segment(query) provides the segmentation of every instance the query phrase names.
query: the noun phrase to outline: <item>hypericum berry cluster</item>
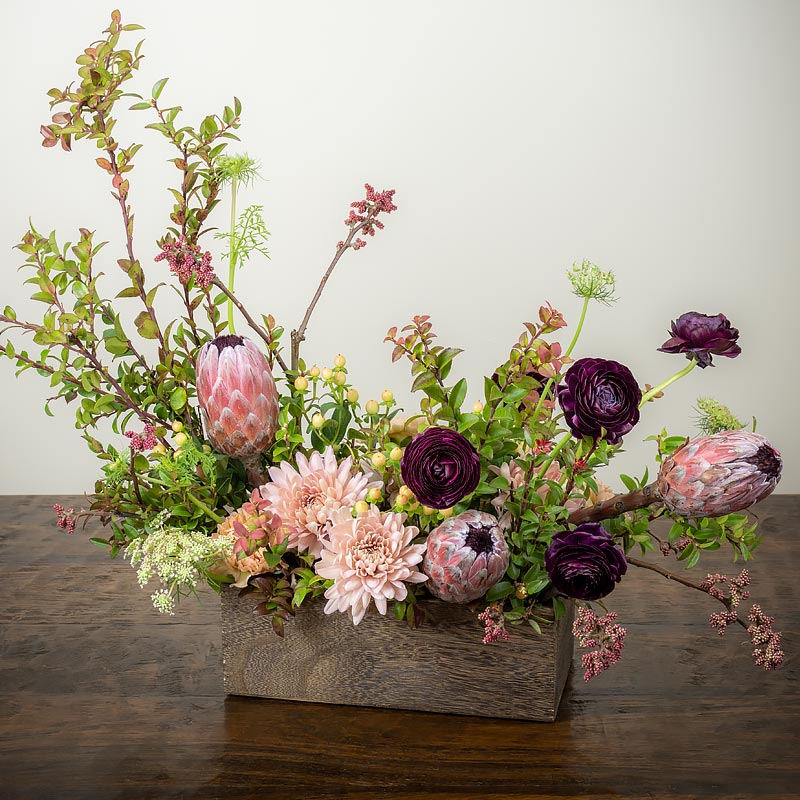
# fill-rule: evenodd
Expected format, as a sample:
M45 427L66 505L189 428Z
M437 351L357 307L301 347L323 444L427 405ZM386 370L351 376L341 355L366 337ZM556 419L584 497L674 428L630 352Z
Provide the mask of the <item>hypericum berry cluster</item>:
M572 632L581 647L588 648L595 648L582 655L581 663L585 671L583 679L587 682L609 668L620 660L624 646L624 640L627 632L625 628L615 623L617 616L616 612L609 612L604 616L598 618L590 607L581 607L573 624Z
M131 440L130 445L131 449L137 452L141 452L147 450L152 450L158 443L155 434L155 427L148 422L144 427L142 434L131 431L126 431L124 435Z
M384 224L377 218L380 213L390 213L398 208L392 200L396 190L387 190L377 193L371 185L365 184L366 195L365 199L351 203L351 209L345 223L352 230L359 226L365 235L374 236L376 229L384 229ZM366 240L357 237L350 246L356 251L366 246ZM337 243L337 249L341 249L344 245L343 240Z
M73 534L75 530L76 522L74 518L70 516L75 511L71 508L65 510L62 505L55 503L53 507L57 515L57 526L61 529L65 530L68 534Z
M748 619L751 623L747 630L754 646L753 657L756 664L768 671L774 670L782 665L784 658L784 652L780 647L782 634L773 630L774 618L765 615L759 604L754 604L749 612Z
M181 235L177 241L165 243L160 253L155 257L155 261L168 260L171 272L177 276L182 285L186 285L193 276L197 286L204 289L210 285L215 276L211 261L211 253L207 251L201 255L199 245L188 245L185 236Z
M509 638L508 632L505 628L505 618L501 606L497 604L493 604L484 609L486 610L478 615L478 619L485 624L485 635L483 641L484 644L488 644L495 643L502 640L506 642Z

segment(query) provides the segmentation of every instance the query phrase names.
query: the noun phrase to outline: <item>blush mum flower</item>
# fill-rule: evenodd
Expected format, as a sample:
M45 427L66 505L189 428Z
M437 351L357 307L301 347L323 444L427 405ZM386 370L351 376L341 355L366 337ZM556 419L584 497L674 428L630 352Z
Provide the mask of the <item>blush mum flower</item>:
M417 527L403 525L405 515L391 512L381 512L373 505L368 510L354 518L349 508L340 508L334 512L327 539L322 541L321 559L316 566L317 575L335 582L324 592L328 602L324 610L326 614L350 611L354 625L360 623L373 600L379 613L385 616L387 608L387 600L404 600L407 595L407 583L420 583L427 580L427 576L420 572L417 566L422 560L426 545L410 544L419 532Z
M269 469L270 482L261 487L261 493L289 531L288 547L308 551L317 557L321 554L323 540L327 537L334 513L344 507L349 515L354 504L365 499L369 488L382 487L381 481L371 481L361 472L353 472L352 458L348 457L338 464L332 449L328 446L322 455L316 451L307 459L301 452L297 456L295 469L288 461Z

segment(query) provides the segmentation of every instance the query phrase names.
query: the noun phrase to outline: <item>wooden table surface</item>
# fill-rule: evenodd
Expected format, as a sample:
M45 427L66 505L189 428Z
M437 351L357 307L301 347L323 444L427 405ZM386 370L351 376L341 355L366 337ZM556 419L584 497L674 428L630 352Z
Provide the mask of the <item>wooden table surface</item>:
M157 615L126 561L110 559L81 532L69 537L53 525L52 503L79 504L77 497L0 497L0 695L0 798L107 800L114 798L277 798L289 800L367 798L517 798L787 798L800 796L797 577L800 573L800 497L771 497L757 509L765 538L751 566L753 598L777 619L787 656L783 669L767 674L752 664L747 636L736 625L721 639L705 622L719 604L696 592L674 585L650 572L634 568L607 601L629 631L623 661L587 685L578 666L571 674L556 724L533 723L238 698L222 696L218 598L213 594L185 604L173 619ZM706 571L736 573L726 554L713 553L706 560ZM503 692L503 686L487 686L487 694Z

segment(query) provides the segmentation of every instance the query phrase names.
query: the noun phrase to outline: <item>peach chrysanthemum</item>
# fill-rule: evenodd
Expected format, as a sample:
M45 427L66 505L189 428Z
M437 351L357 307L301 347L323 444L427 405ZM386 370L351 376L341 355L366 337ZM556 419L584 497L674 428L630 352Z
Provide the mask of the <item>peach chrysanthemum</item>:
M361 472L352 472L352 457L348 457L338 464L332 449L328 446L322 455L315 451L308 460L301 452L296 456L297 469L286 461L269 470L271 481L260 488L261 493L289 531L288 547L307 550L318 558L322 549L322 541L326 538L334 512L341 508L346 508L349 514L355 503L366 498L367 491L374 486L382 486L381 482L373 483Z
M251 494L250 500L220 523L214 537L222 539L227 543L221 548L220 560L215 567L223 573L232 576L235 581L234 586L241 588L245 587L250 577L270 571L265 555L265 548L259 544L274 546L279 544L287 537L287 532L279 516L272 511L256 489Z
M413 545L412 540L420 533L417 527L403 525L405 515L391 512L381 512L373 505L368 510L353 518L350 512L344 508L335 512L327 540L323 541L321 560L316 565L317 574L326 579L332 579L335 583L324 592L328 602L325 608L325 613L350 611L354 624L359 624L373 600L379 613L386 615L387 600L405 600L408 591L405 583L421 583L428 579L416 566L422 561L425 544Z

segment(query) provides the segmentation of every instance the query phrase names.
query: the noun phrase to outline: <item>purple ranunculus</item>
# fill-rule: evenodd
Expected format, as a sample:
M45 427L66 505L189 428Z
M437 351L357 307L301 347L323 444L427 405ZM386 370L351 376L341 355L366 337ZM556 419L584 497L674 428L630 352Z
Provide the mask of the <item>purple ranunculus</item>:
M597 600L609 594L627 571L627 563L623 551L615 545L609 534L600 523L588 522L580 525L571 531L565 530L555 534L545 553L544 564L553 586L560 592L572 598L584 600Z
M724 314L708 315L692 311L682 314L677 320L673 321L669 332L671 336L658 350L669 353L685 353L688 359L697 361L701 369L712 365L712 354L734 358L742 352L737 342L739 331L733 327Z
M576 361L566 373L563 384L558 387L557 398L564 412L567 425L576 437L589 436L599 440L604 434L609 443L615 444L639 422L638 406L641 400L642 393L631 371L625 366L615 361L596 358L584 358Z
M480 478L480 457L468 440L458 432L440 427L431 427L415 437L406 448L401 461L401 472L403 480L422 504L437 509L449 508L476 489Z

